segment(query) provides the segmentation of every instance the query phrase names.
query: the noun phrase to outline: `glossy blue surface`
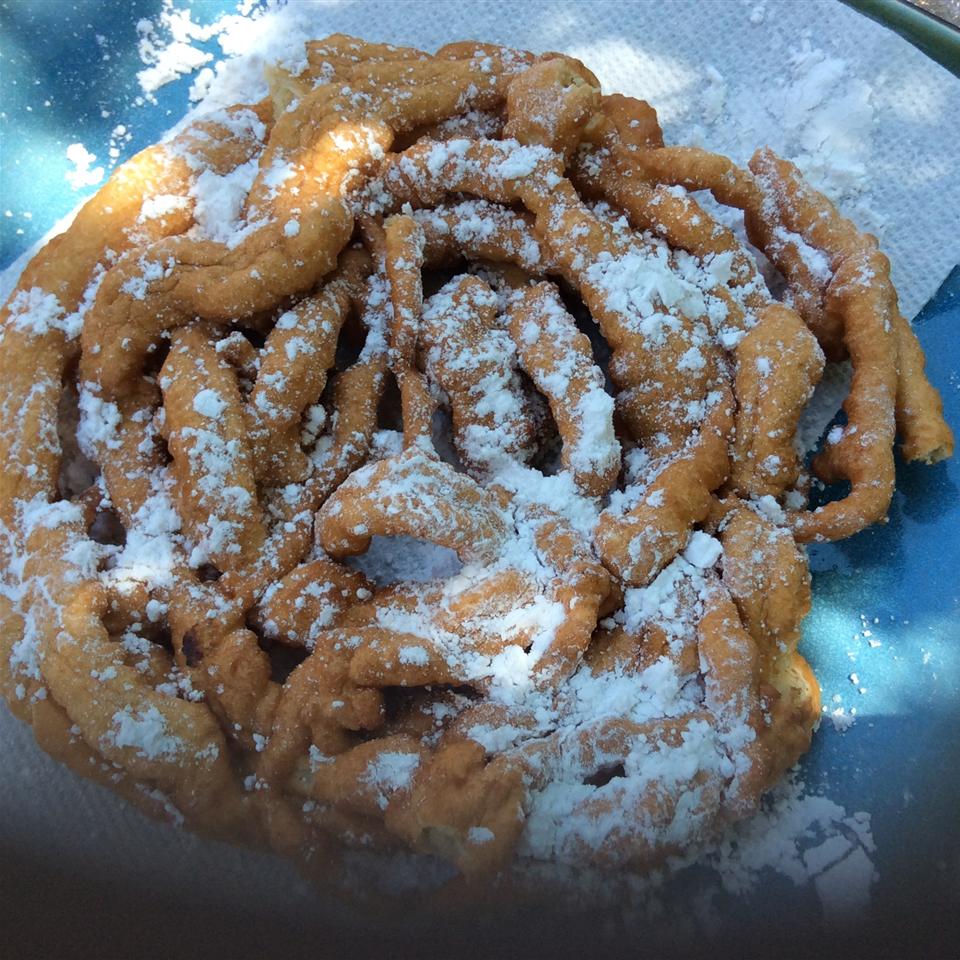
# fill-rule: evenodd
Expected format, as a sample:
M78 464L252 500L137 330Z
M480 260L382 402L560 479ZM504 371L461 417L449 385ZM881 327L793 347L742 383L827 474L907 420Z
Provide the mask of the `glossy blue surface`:
M157 90L154 103L145 101L135 76L144 66L137 53L137 23L144 18L155 18L162 7L160 0L8 0L0 5L0 210L0 270L10 263L97 187L74 191L64 175L74 167L66 158L67 146L78 141L97 156L93 167L103 166L107 176L112 166L152 143L186 111L191 78L183 78ZM205 24L236 8L236 4L219 0L201 0L190 5L193 21ZM107 154L112 138L121 154L115 159ZM213 40L204 46L215 57L220 51ZM125 132L113 137L117 125L125 126Z
M875 859L881 878L875 892L874 912L883 913L886 901L901 901L904 895L955 898L960 877L960 523L960 461L956 458L933 466L897 464L897 486L888 521L846 541L810 547L815 605L805 624L803 649L820 679L827 708L857 708L855 725L842 735L826 720L804 765L807 781L850 809L870 811L877 848ZM915 320L915 330L925 350L929 377L942 393L947 420L956 428L960 421L960 270L958 266Z
M955 911L960 892L960 832L957 827L960 798L960 460L935 465L898 465L898 486L888 522L842 543L814 546L810 551L814 580L814 608L805 625L804 650L820 679L827 709L857 710L854 725L843 734L826 721L803 765L806 782L851 810L871 812L880 882L874 892L874 914L911 900ZM157 0L136 0L113 5L108 19L102 3L9 3L3 5L2 70L2 208L11 215L0 217L0 267L12 261L81 199L65 181L67 144L78 141L98 155L96 165L110 166L101 148L119 122L126 126L131 138L120 144L120 161L155 140L187 108L188 79L163 87L156 103L137 106L135 22L159 10ZM960 267L955 270L916 320L916 331L927 353L929 378L942 390L948 421L960 427ZM194 19L202 24L234 6L227 2L197 2L192 7Z

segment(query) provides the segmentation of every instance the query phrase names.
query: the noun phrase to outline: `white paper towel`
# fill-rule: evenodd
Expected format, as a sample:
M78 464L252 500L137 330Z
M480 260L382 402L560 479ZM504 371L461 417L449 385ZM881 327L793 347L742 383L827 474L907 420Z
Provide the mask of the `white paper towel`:
M431 50L447 41L469 37L538 50L559 49L580 57L598 74L605 88L649 99L658 109L669 141L702 144L745 162L754 148L765 143L801 164L814 181L828 189L846 212L877 234L890 258L905 314L914 315L960 257L960 82L895 35L835 2L726 2L479 2L468 3L394 2L296 3L247 27L238 19L221 35L225 47L262 61L296 56L298 38L342 32ZM133 898L161 885L218 904L254 904L277 917L295 917L313 898L289 866L277 860L209 842L145 820L103 789L79 780L39 752L29 732L0 707L4 770L0 778L0 854L5 862L27 859L79 877L113 876L125 882ZM250 82L251 68L228 64L202 79L211 104L235 102L238 86Z

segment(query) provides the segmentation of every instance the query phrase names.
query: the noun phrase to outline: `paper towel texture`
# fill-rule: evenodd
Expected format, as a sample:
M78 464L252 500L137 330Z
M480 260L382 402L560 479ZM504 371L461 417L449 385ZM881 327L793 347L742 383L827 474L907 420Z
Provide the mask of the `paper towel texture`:
M452 40L470 37L537 50L554 49L574 54L589 64L606 88L647 99L657 108L669 142L701 144L743 162L762 144L793 160L862 227L877 234L893 265L893 277L906 316L916 315L960 256L960 81L896 35L836 2L756 0L731 0L721 3L600 0L589 2L385 2L362 0L358 2L292 3L254 19L232 16L222 19L217 35L220 48L237 59L203 66L190 53L190 27L161 76L177 77L176 67L197 70L193 92L208 94L202 108L229 105L249 96L265 62L297 59L301 39L340 32L432 50ZM168 16L158 26L159 38L184 37L183 20ZM19 271L16 263L0 281L1 296ZM197 41L211 31L195 28ZM89 144L102 157L101 144Z
M581 58L596 72L606 89L647 99L658 109L668 141L701 144L745 162L756 146L767 145L795 161L855 219L878 236L892 264L905 315L915 315L960 257L960 82L898 37L837 3L740 0L724 3L678 2L478 2L414 2L296 3L253 22L235 19L220 32L222 46L242 59L217 65L194 85L206 95L205 108L252 98L249 88L264 61L296 57L301 39L340 31L431 50L448 41L469 37L538 50L562 50ZM284 862L193 838L184 832L152 824L104 790L75 778L37 750L30 733L0 707L0 731L5 769L0 781L0 859L29 857L52 868L91 877L110 873L141 893L159 884L218 903L256 902L263 909L294 917L313 896ZM0 289L10 289L17 272L16 265L4 276Z

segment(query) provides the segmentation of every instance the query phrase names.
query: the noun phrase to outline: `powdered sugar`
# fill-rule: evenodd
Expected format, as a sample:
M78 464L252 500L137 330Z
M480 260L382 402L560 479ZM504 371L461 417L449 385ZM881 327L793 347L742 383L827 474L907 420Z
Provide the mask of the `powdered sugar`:
M714 865L724 888L736 894L752 889L756 882L756 871L772 868L798 886L813 881L825 910L854 915L860 912L877 877L871 858L875 851L869 814L860 812L850 815L843 807L827 798L805 791L802 781L793 778L773 790L772 797L755 817L733 828L715 848L708 860ZM833 885L843 874L851 885L848 897L838 897ZM845 864L838 873L832 872L841 864Z
M714 566L722 554L722 546L717 539L701 531L694 531L691 535L683 554L683 558L694 567L701 569L708 569Z
M130 277L121 285L121 291L138 300L146 299L150 283L168 277L172 272L175 264L172 258L168 258L166 262L150 259L146 256L142 256L138 261L141 272Z
M119 409L115 403L103 400L88 384L81 384L78 398L79 408L79 421L77 429L77 440L81 450L90 460L97 460L101 450L115 449L121 445L117 433L122 419Z
M648 252L635 248L619 258L604 253L584 271L588 281L602 291L610 308L623 316L628 324L655 343L662 339L665 327L670 325L670 318L662 309L675 310L692 319L699 319L708 313L708 304L701 287L683 278L669 266L667 245L658 242Z
M377 802L381 809L386 809L391 793L408 788L421 760L417 754L397 753L384 751L380 753L368 765L361 780L375 790Z
M82 143L77 142L69 145L66 152L67 159L74 165L74 169L66 172L65 177L73 190L80 190L100 183L104 175L104 167L92 167L97 157L86 149Z
M138 510L127 530L124 544L115 554L104 576L105 581L119 591L130 590L141 584L152 590L169 590L174 585L174 572L181 559L179 555L181 519L170 499L165 479L155 476L153 493Z
M188 198L171 194L155 194L145 198L141 207L140 221L162 218L179 210L185 209L189 204Z
M132 748L138 756L149 760L174 757L182 750L182 743L176 737L169 733L165 718L154 705L140 711L129 706L113 714L113 729L101 738L107 747Z
M258 172L258 161L254 158L237 167L230 174L220 175L210 170L205 170L197 177L191 190L194 201L194 217L198 233L205 238L225 243L232 247L238 244L252 226L241 223L241 213L252 184Z
M16 330L38 336L42 336L52 331L59 331L69 340L74 339L78 336L82 327L82 315L77 313L66 315L61 305L55 296L37 287L33 287L26 291L19 292L8 304L9 315L7 322Z
M195 411L203 416L214 420L222 414L228 403L222 396L212 389L203 389L198 392L194 398L192 406Z
M578 530L589 536L595 523L598 510L597 505L584 498L573 495L571 491L563 486L566 481L564 477L544 477L536 471L525 472L523 467L511 465L503 470L498 479L504 485L513 484L520 502L548 504L557 508L572 521ZM719 544L705 534L695 532L683 558L684 562L694 569L705 570L715 563L719 552ZM109 445L112 441L111 422L114 413L107 407L95 411L91 405L88 415L89 446L93 447L98 443ZM725 103L730 99L723 77L715 70L710 76L713 93L707 100L704 110L704 122L713 122L721 116ZM459 570L459 562L452 559L449 551L445 558L438 552L444 548L428 548L430 557L426 566L431 578L453 577ZM709 770L711 763L721 763L720 753L714 754L705 746L706 737L698 747L687 745L675 759L679 768L692 758ZM631 309L635 308L641 319L649 319L656 311L650 298L642 288L643 283L620 284L630 290ZM500 165L500 176L527 176L534 168L536 158L522 155L512 155ZM555 798L542 799L540 810L542 815L538 823L549 821L556 823L559 816L565 829L568 819L563 816L564 803L571 803L571 795L561 802ZM223 188L224 195L230 194L234 189L233 198L223 204L229 218L231 209L235 219L241 208L246 192L242 184ZM215 417L219 411L215 411L217 404L213 397L203 395L212 391L203 391L194 404L195 410L205 416ZM690 369L697 369L697 365L703 361L703 355L697 348L691 347L682 362ZM405 649L401 656L407 658L410 663L417 663L423 655L422 648L413 646ZM409 577L409 569L422 565L422 557L412 562L408 559L398 566ZM208 217L211 226L219 219L212 211L217 202L215 198ZM655 283L651 291L660 300L664 292ZM213 185L208 195L215 197L222 186ZM375 537L374 546L366 557L376 556L378 545ZM678 774L672 772L664 776L675 783L678 779ZM591 700L600 699L598 692L588 693L586 698ZM656 682L664 682L664 690L672 689L661 675ZM484 836L477 840L471 832L471 839L475 842L485 842L490 839ZM676 295L676 291L668 288L664 291L668 298ZM509 672L506 658L503 663L505 674ZM648 303L650 308L644 317L644 309ZM613 830L617 826L611 822L608 829ZM544 609L543 614L548 617L551 611ZM567 841L562 840L558 842L562 848ZM639 601L634 596L633 602L636 607ZM391 783L390 776L385 775L385 780ZM296 222L292 220L287 222L287 227ZM613 793L617 785L606 792ZM229 241L229 236L225 235L221 238ZM230 229L236 230L238 223ZM382 777L378 772L375 779ZM499 730L511 729L505 726ZM633 295L639 289L639 295ZM677 308L684 311L682 305ZM656 609L661 610L662 603ZM809 68L801 65L804 70ZM224 223L233 222L229 219ZM679 299L673 302L679 304Z

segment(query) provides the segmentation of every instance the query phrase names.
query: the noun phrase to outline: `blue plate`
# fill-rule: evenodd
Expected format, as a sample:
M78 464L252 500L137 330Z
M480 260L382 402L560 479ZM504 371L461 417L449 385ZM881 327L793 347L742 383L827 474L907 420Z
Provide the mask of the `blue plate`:
M960 459L931 467L898 464L897 487L888 522L841 543L812 546L814 609L805 624L803 649L822 683L825 707L855 721L844 733L827 717L802 767L805 783L854 811L869 811L877 849L873 857L879 873L870 912L875 932L890 930L908 913L919 926L929 923L945 934L960 912ZM0 51L5 64L0 84L4 106L2 172L4 216L0 217L0 267L9 264L79 201L65 180L67 145L79 141L94 151L113 136L120 161L153 141L186 110L188 80L167 85L157 93L158 104L139 109L135 72L142 67L129 43L137 19L157 14L157 0L136 0L112 7L109 19L100 3L13 3L5 5ZM960 268L956 268L914 322L927 356L929 377L943 395L947 420L960 427ZM192 6L195 21L206 22L234 5L200 1ZM112 158L99 154L92 166L110 167Z
M925 912L938 903L948 918L957 906L960 881L960 516L960 462L956 457L931 467L897 462L897 486L887 522L839 543L810 546L814 605L804 625L803 649L820 680L827 709L856 709L855 725L841 735L826 719L803 766L808 784L818 786L849 809L871 811L880 880L874 890L872 911L879 918L907 908L907 897ZM927 373L943 394L945 418L956 428L960 423L960 352L956 343L960 322L960 267L956 267L913 324L927 355Z

